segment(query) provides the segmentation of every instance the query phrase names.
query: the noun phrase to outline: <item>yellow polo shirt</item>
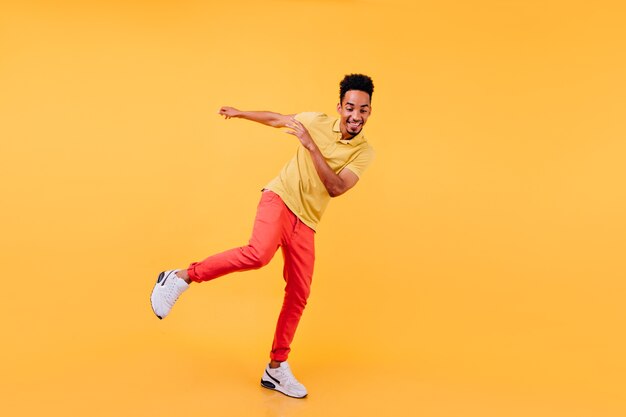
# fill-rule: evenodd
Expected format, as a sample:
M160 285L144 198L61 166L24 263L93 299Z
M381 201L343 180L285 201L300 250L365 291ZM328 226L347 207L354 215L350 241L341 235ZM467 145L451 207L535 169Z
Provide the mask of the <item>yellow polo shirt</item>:
M303 146L299 146L295 156L284 166L279 175L264 187L279 195L290 210L306 225L315 230L331 198L318 175L309 152ZM341 140L340 123L339 118L332 118L323 113L312 112L298 113L295 118L305 126L331 168L337 174L344 169L348 169L360 177L372 161L374 156L373 148L368 144L362 132L349 140Z

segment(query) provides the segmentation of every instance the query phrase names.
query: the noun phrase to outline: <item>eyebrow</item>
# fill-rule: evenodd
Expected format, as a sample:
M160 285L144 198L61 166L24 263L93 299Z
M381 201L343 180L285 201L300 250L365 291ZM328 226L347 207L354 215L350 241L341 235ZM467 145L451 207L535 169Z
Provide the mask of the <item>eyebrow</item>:
M346 105L350 105L355 106L355 104L350 102L346 102ZM369 104L364 104L359 107L369 107Z

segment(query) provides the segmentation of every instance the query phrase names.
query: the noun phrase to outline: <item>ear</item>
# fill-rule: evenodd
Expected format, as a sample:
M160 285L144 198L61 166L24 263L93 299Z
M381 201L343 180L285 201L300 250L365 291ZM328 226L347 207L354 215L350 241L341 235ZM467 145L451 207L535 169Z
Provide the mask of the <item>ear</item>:
M340 113L341 111L341 103L338 103L337 106L337 112Z

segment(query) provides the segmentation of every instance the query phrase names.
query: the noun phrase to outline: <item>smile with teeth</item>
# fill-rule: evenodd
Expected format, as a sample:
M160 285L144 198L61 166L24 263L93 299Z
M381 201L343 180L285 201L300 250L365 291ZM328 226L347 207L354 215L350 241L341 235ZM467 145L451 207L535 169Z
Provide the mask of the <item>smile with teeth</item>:
M361 123L359 122L350 121L349 120L348 125L351 127L355 128L361 125Z

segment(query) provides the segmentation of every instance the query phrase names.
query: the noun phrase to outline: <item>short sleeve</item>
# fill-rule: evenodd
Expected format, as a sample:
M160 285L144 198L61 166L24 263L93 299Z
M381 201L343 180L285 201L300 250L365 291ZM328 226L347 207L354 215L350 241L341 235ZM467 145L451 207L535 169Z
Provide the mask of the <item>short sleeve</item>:
M354 160L350 161L343 169L347 168L355 174L360 178L368 167L373 162L375 155L373 148L368 146L356 155Z
M323 113L315 112L303 112L295 115L294 118L302 123L307 129L310 127L314 120L323 115Z

